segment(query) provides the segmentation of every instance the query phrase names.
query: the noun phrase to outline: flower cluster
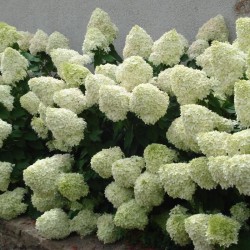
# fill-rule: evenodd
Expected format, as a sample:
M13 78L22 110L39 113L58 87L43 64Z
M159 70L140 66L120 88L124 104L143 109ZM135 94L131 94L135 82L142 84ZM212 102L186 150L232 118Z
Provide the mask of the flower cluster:
M0 102L8 111L12 111L13 107L14 98L11 94L11 87L7 85L0 85Z
M0 162L0 170L1 174L0 179L0 191L7 191L10 181L10 176L12 172L14 165L8 162Z
M3 145L3 141L11 134L12 130L12 126L6 122L1 119L0 120L0 132L1 130L0 137L0 149Z

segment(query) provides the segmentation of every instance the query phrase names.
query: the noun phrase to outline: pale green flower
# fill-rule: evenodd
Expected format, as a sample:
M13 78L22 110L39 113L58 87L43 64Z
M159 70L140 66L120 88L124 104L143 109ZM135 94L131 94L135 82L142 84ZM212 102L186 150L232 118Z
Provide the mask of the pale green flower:
M115 226L114 221L114 215L110 214L104 214L100 216L97 221L97 238L105 244L113 243L121 238L121 233L122 229L118 227Z
M3 53L3 54L1 58L1 69L3 80L5 84L14 85L14 83L19 82L19 81L24 79L27 75L27 71L29 63L26 58L21 55L17 50L10 48L6 48Z
M105 197L109 200L107 201L111 202L114 207L117 208L124 203L127 202L133 198L133 189L126 188L118 185L116 182L111 182L105 189Z
M215 40L222 42L228 41L229 33L229 31L226 24L223 16L221 15L217 15L217 16L210 19L200 28L196 36L196 39L202 39L209 42Z
M0 85L0 102L8 111L12 111L13 108L14 98L11 94L11 87L7 85Z
M31 196L31 200L32 204L38 211L43 212L56 208L61 208L65 205L65 201L61 195L57 193L56 193L49 195L41 195L40 193L34 192L35 193Z
M117 184L123 187L129 188L134 186L136 179L140 176L141 172L145 165L144 159L142 157L136 156L132 156L129 158L119 159L113 162L112 167L112 174L114 179Z
M190 166L190 175L193 181L197 183L201 188L209 190L213 189L216 187L216 183L215 182L212 178L210 171L209 173L208 164L208 159L205 157L198 157L200 158L195 158L189 162Z
M235 220L221 214L213 214L215 215L211 215L208 221L208 227L207 229L206 236L208 240L211 244L218 244L219 246L228 247L232 244L237 244L238 240L238 235L240 228L240 223Z
M3 141L11 134L12 130L12 126L6 122L0 119L0 132L1 130L0 137L0 149L3 145Z
M38 109L40 102L39 98L37 96L34 92L30 91L24 95L20 97L20 103L22 107L26 110L32 115L34 115L38 113Z
M43 31L39 29L38 29L36 33L34 35L32 39L30 39L30 43L29 50L31 54L35 55L39 52L44 52L46 51L46 47L48 42L48 35Z
M116 65L107 63L107 64L100 65L95 68L95 74L101 74L107 77L108 77L113 80L116 81L116 73L118 66Z
M172 163L175 162L178 158L177 152L175 150L171 149L164 145L160 144L152 143L145 148L144 153L143 155L146 163L146 170L152 173L157 173L159 169L162 164Z
M68 172L71 170L71 166L73 162L72 158L68 153L63 155L55 155L51 157L48 157L44 159L38 160L23 171L23 177L25 184L31 188L35 192L41 195L45 196L54 195L57 190L56 182L58 178L60 173L64 172Z
M234 96L235 110L237 115L237 119L243 127L250 127L250 119L249 112L248 112L250 108L250 81L242 80L235 83L234 91L235 95Z
M183 246L187 245L191 242L189 237L185 229L185 219L189 217L189 214L187 214L187 209L184 208L179 205L178 205L171 209L171 210L169 214L170 215L166 223L166 230L170 236L173 241L177 244L181 246Z
M59 32L55 31L48 37L48 41L46 47L46 53L49 54L54 49L60 48L69 49L69 41L64 35Z
M166 164L161 166L158 172L160 179L162 185L163 185L165 192L170 196L174 198L178 198L187 200L191 200L193 195L194 194L196 189L196 185L195 184L191 178L190 173L190 164L186 163L174 163L170 164Z
M174 66L174 65L179 63L180 61L181 56L185 53L186 48L188 47L188 43L186 39L174 29L167 32L161 36L158 40L154 42L152 49L152 53L150 54L149 61L153 63L155 65L163 64L169 66Z
M62 108L47 108L46 113L46 125L48 128L52 133L56 141L63 144L67 148L70 150L73 147L79 145L80 141L85 138L84 137L84 131L87 126L87 125L83 118L80 118L74 113L70 110ZM63 148L59 147L60 143L56 148L57 148L64 151Z
M119 147L111 147L113 148L104 149L94 155L91 160L91 168L96 172L103 178L108 178L112 176L112 164L118 160L122 159L125 156Z
M10 183L10 176L12 172L14 165L8 162L0 162L0 174L1 172L0 179L0 191L4 192L5 190L6 192Z
M168 68L163 71L160 72L157 79L153 84L154 85L164 92L172 96L174 95L172 90L171 83L172 82L171 78L171 74L173 70L173 68Z
M169 98L167 94L161 91L156 87L148 83L149 84L141 84L134 88L132 95L130 99L130 110L134 113L146 124L155 124L159 119L165 115L169 104Z
M243 51L243 52L248 53L248 52L250 48L250 34L249 36L250 29L249 24L250 26L250 18L248 17L241 17L236 20L236 31L237 37L236 41L237 43L237 47Z
M250 215L250 209L248 208L248 204L244 202L240 202L238 203L237 203L230 208L230 212L232 216L233 219L237 221L242 225L243 224L249 219Z
M164 197L164 191L162 186L160 182L159 176L157 174L146 172L144 172L136 179L134 189L135 199L138 204L145 207L150 208L155 206L159 206L163 201Z
M28 84L32 92L34 92L36 95L45 106L49 106L53 105L53 96L55 92L60 90L66 88L66 85L64 81L56 79L52 77L48 77L40 76L42 77L37 77L33 78L28 81Z
M116 78L120 85L124 87L129 91L132 91L135 87L139 85L139 84L146 83L153 77L153 70L152 68L142 57L138 56L132 56L127 58L126 58L123 63L118 66L116 73Z
M70 220L69 220L67 215L63 210L59 208L55 208L45 212L45 213L36 220L36 228L41 236L46 238L47 239L62 239L66 237L70 234Z
M68 89L63 89L55 92L53 96L53 100L59 107L63 108L68 109L77 114L79 114L84 110L87 108L86 99L86 98L83 94L80 89L76 88L70 88Z
M66 197L68 200L73 201L79 200L81 197L85 197L88 193L89 192L89 188L87 184L85 183L84 178L81 174L77 173L64 173L59 176L56 183L58 191L62 194L62 196Z
M82 237L86 236L90 234L94 231L95 231L97 227L97 223L98 215L91 211L92 210L85 209L83 210L81 210L70 222L70 231L72 232L76 232Z
M20 49L24 51L28 51L29 49L30 44L30 40L33 38L34 34L30 33L31 32L18 31L18 33L20 36L21 37L17 40L17 44L18 44Z
M10 220L15 218L19 215L23 214L26 210L28 206L28 205L22 202L24 195L26 192L27 191L23 188L18 187L12 191L7 191L0 195L0 217L1 219Z
M127 118L127 114L129 111L129 103L131 94L124 88L120 86L112 85L103 85L100 87L99 94L99 108L101 112L105 113L108 119L109 119L114 122L118 122L119 121L124 120Z
M2 22L0 22L0 53L4 51L6 48L11 46L17 42L20 37L20 36L15 27L11 26L6 23Z
M146 209L142 207L133 199L129 201L125 203L124 203L118 208L114 218L114 222L116 226L126 229L136 229L143 230L148 223L148 220L147 213Z
M190 46L187 51L187 55L188 55L190 59L197 59L195 58L202 54L205 50L206 49L210 46L209 45L208 41L200 39L196 40L190 45Z
M185 229L192 241L194 246L194 250L212 250L214 249L212 245L211 246L206 236L207 229L208 227L208 223L210 216L211 215L203 214L195 214L185 219Z
M37 134L40 138L45 139L48 137L48 129L45 124L43 119L42 119L39 117L33 117L31 121L31 126L32 128Z
M150 56L152 47L153 45L153 41L151 37L147 33L144 29L137 25L135 25L130 31L128 35L126 37L125 46L123 50L123 54L124 58L126 58L132 56L140 56L146 59Z
M62 77L65 81L68 87L80 87L80 86L85 84L85 80L87 76L87 75L91 73L87 68L81 65L77 65L79 64L65 62L61 64L61 75Z

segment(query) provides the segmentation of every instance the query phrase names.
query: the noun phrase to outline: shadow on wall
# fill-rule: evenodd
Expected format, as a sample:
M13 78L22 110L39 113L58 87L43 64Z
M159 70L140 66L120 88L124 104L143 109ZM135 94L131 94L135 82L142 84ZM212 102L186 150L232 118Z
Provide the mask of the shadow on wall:
M250 13L250 0L238 0L236 4L235 5L235 12L238 14L246 14Z

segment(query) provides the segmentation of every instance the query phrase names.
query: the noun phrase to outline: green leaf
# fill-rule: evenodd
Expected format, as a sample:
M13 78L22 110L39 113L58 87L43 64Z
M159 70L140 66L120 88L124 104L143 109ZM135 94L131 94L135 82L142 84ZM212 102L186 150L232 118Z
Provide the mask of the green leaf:
M23 136L23 138L27 140L28 141L37 141L39 139L36 134L35 132L31 131L32 132L25 133Z
M124 147L125 149L129 149L132 143L134 137L133 130L133 126L132 126L126 131L124 139Z
M89 138L94 142L102 141L101 140L101 135L103 131L102 130L98 130L98 129L93 131L89 134Z
M28 60L32 62L32 61L35 62L39 62L42 60L39 58L34 56L27 52L21 52L22 55Z

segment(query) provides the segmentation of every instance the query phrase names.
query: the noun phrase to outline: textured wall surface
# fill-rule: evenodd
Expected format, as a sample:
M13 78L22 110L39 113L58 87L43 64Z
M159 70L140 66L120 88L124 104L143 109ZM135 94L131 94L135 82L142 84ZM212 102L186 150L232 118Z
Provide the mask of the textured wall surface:
M71 42L71 48L81 51L81 48L88 21L92 11L98 6L110 14L112 21L119 27L119 37L115 44L118 51L121 51L124 45L125 37L133 25L137 24L145 29L154 39L158 39L163 33L173 28L185 36L189 41L193 41L198 29L205 21L218 14L223 14L231 31L231 38L235 37L235 20L237 16L234 10L235 0L0 0L0 21L4 21L15 26L21 30L27 30L34 33L38 27L49 33L57 30L67 36Z

